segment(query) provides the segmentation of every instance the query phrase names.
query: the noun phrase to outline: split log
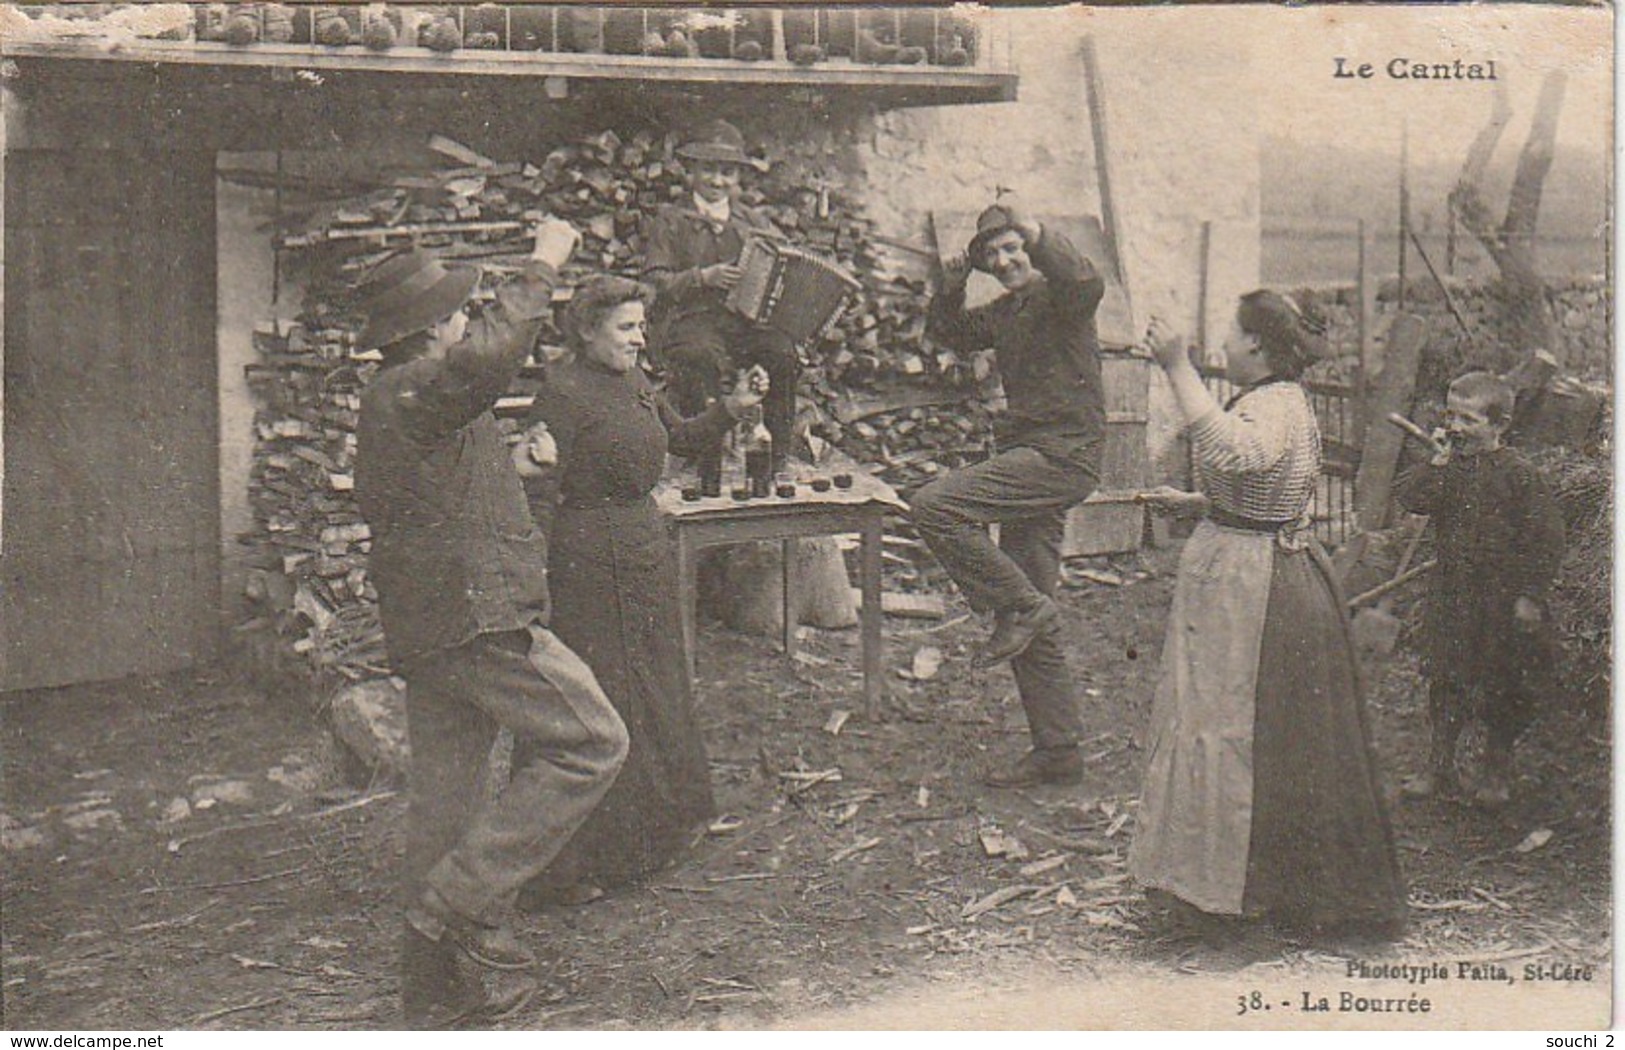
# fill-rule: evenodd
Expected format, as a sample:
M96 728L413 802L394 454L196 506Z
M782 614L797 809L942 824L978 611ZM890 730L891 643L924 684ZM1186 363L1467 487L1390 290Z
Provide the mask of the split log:
M724 620L734 631L779 638L783 632L783 594L782 549L780 543L756 543L729 548L724 578L725 599ZM834 537L818 537L799 541L796 546L794 614L798 623L830 629L855 626L858 618L845 563Z

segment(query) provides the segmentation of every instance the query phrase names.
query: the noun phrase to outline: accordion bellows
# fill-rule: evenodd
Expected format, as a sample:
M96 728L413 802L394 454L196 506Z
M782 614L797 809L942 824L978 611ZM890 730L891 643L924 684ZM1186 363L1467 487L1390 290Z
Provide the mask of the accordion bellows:
M821 337L838 318L852 296L861 289L861 283L834 262L798 249L755 237L746 243L739 262L741 277L727 297L726 306L751 321L776 329L799 344Z

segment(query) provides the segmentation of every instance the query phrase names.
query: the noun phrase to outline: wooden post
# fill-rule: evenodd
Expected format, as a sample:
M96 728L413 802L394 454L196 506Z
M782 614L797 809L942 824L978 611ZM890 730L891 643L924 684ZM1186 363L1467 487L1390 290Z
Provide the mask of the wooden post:
M778 62L783 62L787 60L787 52L784 27L784 14L782 9L776 8L771 11L770 16L771 33L770 50L771 57ZM817 22L815 15L815 36Z
M1405 434L1387 421L1388 412L1407 414L1414 394L1416 375L1428 334L1426 322L1413 314L1398 314L1390 328L1384 368L1370 395L1368 407L1360 421L1363 431L1361 459L1356 479L1356 512L1358 525L1364 533L1384 528L1388 514L1392 486Z
M1457 222L1454 209L1447 207L1446 211L1447 223L1446 262L1446 274L1454 277L1456 266L1457 244L1456 238L1457 232Z
M1449 287L1436 269L1413 229L1411 233L1411 240L1426 268L1443 294L1447 306L1465 336L1471 334L1467 323Z
M1111 251L1117 274L1120 279L1132 327L1133 323L1132 298L1129 291L1132 285L1121 248L1122 232L1112 190L1111 170L1112 166L1107 127L1108 117L1098 53L1093 35L1085 36L1082 47L1088 108L1101 205L1103 230Z
M17 100L10 88L6 86L6 72L11 66L10 60L0 58L0 318L4 317L6 273L5 264L5 175L9 160L7 149L7 124ZM4 496L6 469L4 436L5 402L6 394L4 382L4 325L0 323L0 557L4 552Z
M1369 233L1365 222L1362 218L1357 224L1358 250L1356 282L1358 298L1358 353L1359 373L1356 381L1358 418L1365 419L1364 404L1371 380L1374 361L1375 285L1371 273L1372 252Z
M790 666L794 668L800 607L795 586L797 574L798 542L793 536L781 540L781 583L782 639L785 656Z
M872 723L880 720L884 686L884 668L882 628L883 615L881 590L882 578L882 552L884 541L884 513L876 506L864 515L860 541L862 605L861 612L861 642L866 720Z
M1406 266L1407 262L1410 202L1408 178L1408 120L1402 127L1402 134L1399 179L1399 195L1397 276L1398 280L1397 311L1403 313L1406 306Z
M685 668L688 680L691 684L696 674L696 660L697 632L696 625L697 559L696 552L680 527L675 527L675 553L681 640L685 656Z
M1213 223L1209 220L1204 220L1201 226L1197 332L1196 345L1201 352L1202 364L1207 365L1210 361L1210 350L1207 335L1212 307L1211 298L1211 257L1213 241Z

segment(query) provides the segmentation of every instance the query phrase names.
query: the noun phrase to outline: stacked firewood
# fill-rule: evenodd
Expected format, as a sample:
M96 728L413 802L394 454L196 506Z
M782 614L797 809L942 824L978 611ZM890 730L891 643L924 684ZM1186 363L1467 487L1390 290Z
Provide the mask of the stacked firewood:
M671 135L606 132L555 148L537 163L494 161L446 138L430 144L448 163L438 170L400 175L278 233L286 269L306 271L304 310L294 325L266 326L257 336L262 359L251 374L260 409L252 479L256 529L248 538L259 570L253 595L268 604L261 621L275 624L315 666L355 678L375 674L385 666L365 561L370 538L352 497L354 436L359 393L378 365L352 350L361 321L354 288L366 270L400 246L415 241L447 257L481 265L492 282L521 266L529 251L526 227L545 213L567 218L583 232L583 244L563 274L563 293L591 272L637 275L643 262L643 221L658 207L685 197L684 175ZM751 171L741 198L792 241L834 257L863 280L864 290L824 338L807 347L800 399L811 434L878 468L888 481L910 487L983 454L986 426L975 393L989 379L986 356L966 361L931 346L924 334L925 286L918 263L880 241L855 196L824 175L816 155L801 156L792 148L775 157L766 172Z
M990 429L986 407L978 401L951 401L886 410L854 420L847 427L848 438L843 447L861 461L877 466L877 475L905 494L950 470L986 458L989 449Z
M262 324L254 337L262 360L249 368L248 380L257 400L255 453L250 476L250 499L257 529L242 539L253 547L248 597L256 605L257 625L283 633L311 668L352 678L369 677L387 671L376 610L376 594L366 573L371 534L354 500L354 456L360 391L378 364L354 359L351 336L358 320L351 309L309 310L299 324Z

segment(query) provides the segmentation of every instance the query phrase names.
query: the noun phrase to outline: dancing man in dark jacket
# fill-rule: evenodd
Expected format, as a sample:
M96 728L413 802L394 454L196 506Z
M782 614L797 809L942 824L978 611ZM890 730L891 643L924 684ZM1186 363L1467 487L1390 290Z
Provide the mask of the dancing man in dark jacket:
M402 1000L408 1026L439 1027L474 1018L493 1007L478 971L528 969L534 958L496 914L512 892L545 868L608 790L627 754L628 733L587 666L547 629L546 540L531 520L521 482L491 409L526 357L548 312L556 273L580 238L568 224L551 219L538 226L531 264L519 278L498 289L496 302L471 323L466 308L479 272L445 267L432 254L414 248L380 264L365 288L369 318L358 343L384 353L384 367L363 393L357 449L357 496L374 535L370 562L392 664L407 681L407 714L412 760L406 858L406 926L402 957ZM494 801L482 802L482 778L496 733L503 726L536 742L528 760Z
M1104 402L1095 315L1105 283L1062 234L1026 218L1007 205L995 204L982 212L966 255L946 262L941 288L931 304L926 332L934 341L966 354L993 347L1008 406L995 425L995 455L981 463L951 473L919 490L912 499L912 516L919 533L976 610L995 614L994 628L977 661L983 667L1010 659L1028 721L1033 747L1011 770L989 774L987 782L996 786L1079 782L1083 771L1078 749L1081 726L1074 686L1059 639L1058 606L1054 599L1066 512L1096 488L1104 429ZM966 282L973 267L995 276L1006 292L990 303L968 311L965 304ZM988 525L1000 525L1000 543L991 540Z

